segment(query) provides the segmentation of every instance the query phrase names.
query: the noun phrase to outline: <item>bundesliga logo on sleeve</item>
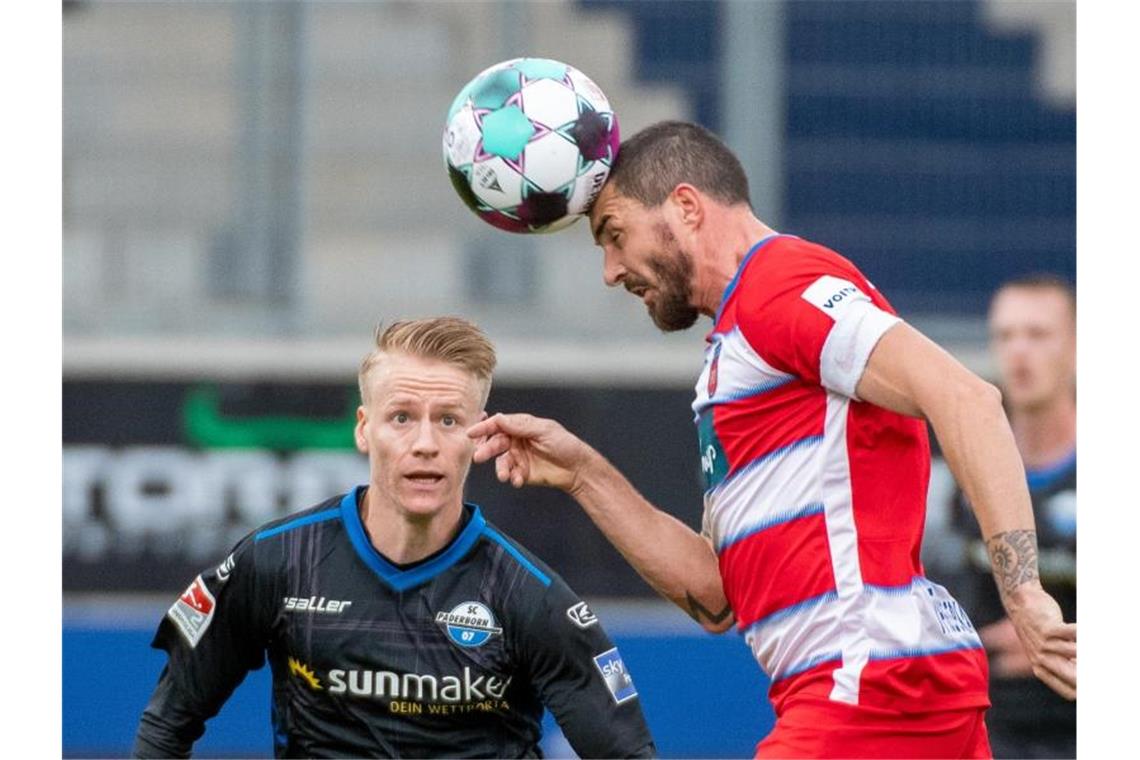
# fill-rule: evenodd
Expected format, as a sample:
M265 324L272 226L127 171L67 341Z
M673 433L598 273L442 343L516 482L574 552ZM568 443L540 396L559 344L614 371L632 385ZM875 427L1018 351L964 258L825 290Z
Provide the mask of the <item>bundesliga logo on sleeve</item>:
M198 643L208 628L214 613L216 601L199 575L168 611L168 616L192 648Z

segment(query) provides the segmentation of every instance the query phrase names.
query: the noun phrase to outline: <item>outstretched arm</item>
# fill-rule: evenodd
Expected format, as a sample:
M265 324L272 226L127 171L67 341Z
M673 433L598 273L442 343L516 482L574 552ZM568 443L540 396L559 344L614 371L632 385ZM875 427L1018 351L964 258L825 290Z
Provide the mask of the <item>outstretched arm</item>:
M572 496L620 553L658 593L675 603L711 633L728 630L734 619L724 595L717 558L709 541L675 518L652 506L606 458L554 421L523 414L497 414L473 426L467 433L480 441L475 450L475 462L494 460L498 479L516 486L541 485L558 488Z
M929 419L951 470L972 505L989 553L1002 601L1031 662L1034 674L1061 695L1073 700L1076 695L1076 624L1064 624L1058 604L1043 589L1038 578L1035 524L1024 469L996 388L971 373L942 349L905 323L899 323L886 332L874 349L855 392L861 399L902 414Z

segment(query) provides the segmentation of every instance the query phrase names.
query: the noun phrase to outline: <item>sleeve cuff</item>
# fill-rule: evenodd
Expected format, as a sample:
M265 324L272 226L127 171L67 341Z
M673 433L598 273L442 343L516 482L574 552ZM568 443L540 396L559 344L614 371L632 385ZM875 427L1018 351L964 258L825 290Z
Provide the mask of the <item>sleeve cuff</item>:
M883 334L902 319L880 309L869 301L861 300L850 305L844 312L841 319L834 324L826 339L821 353L820 372L822 385L830 390L859 401L854 390L862 376L871 353Z

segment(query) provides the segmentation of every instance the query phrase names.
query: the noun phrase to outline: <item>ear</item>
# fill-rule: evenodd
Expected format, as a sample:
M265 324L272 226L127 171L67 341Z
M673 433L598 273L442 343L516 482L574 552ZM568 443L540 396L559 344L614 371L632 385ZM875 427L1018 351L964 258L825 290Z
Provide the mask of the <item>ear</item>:
M705 197L697 188L687 183L680 183L674 188L669 197L680 221L685 227L691 230L696 230L702 225L705 215Z
M368 420L367 413L364 405L357 407L356 416L357 421L354 430L354 437L357 450L365 454L369 453L368 445L368 441L365 430Z

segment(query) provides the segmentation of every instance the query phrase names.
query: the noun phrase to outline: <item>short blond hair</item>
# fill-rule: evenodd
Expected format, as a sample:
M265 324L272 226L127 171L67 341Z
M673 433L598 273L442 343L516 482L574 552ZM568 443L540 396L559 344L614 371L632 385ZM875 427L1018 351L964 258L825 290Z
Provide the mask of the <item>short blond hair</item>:
M362 360L358 374L358 381L362 402L368 401L367 378L372 369L388 354L401 353L421 358L438 360L457 366L473 375L482 386L480 408L485 405L490 389L493 372L497 362L494 346L479 327L462 318L446 316L394 322L386 328L379 323L374 332L374 347Z

